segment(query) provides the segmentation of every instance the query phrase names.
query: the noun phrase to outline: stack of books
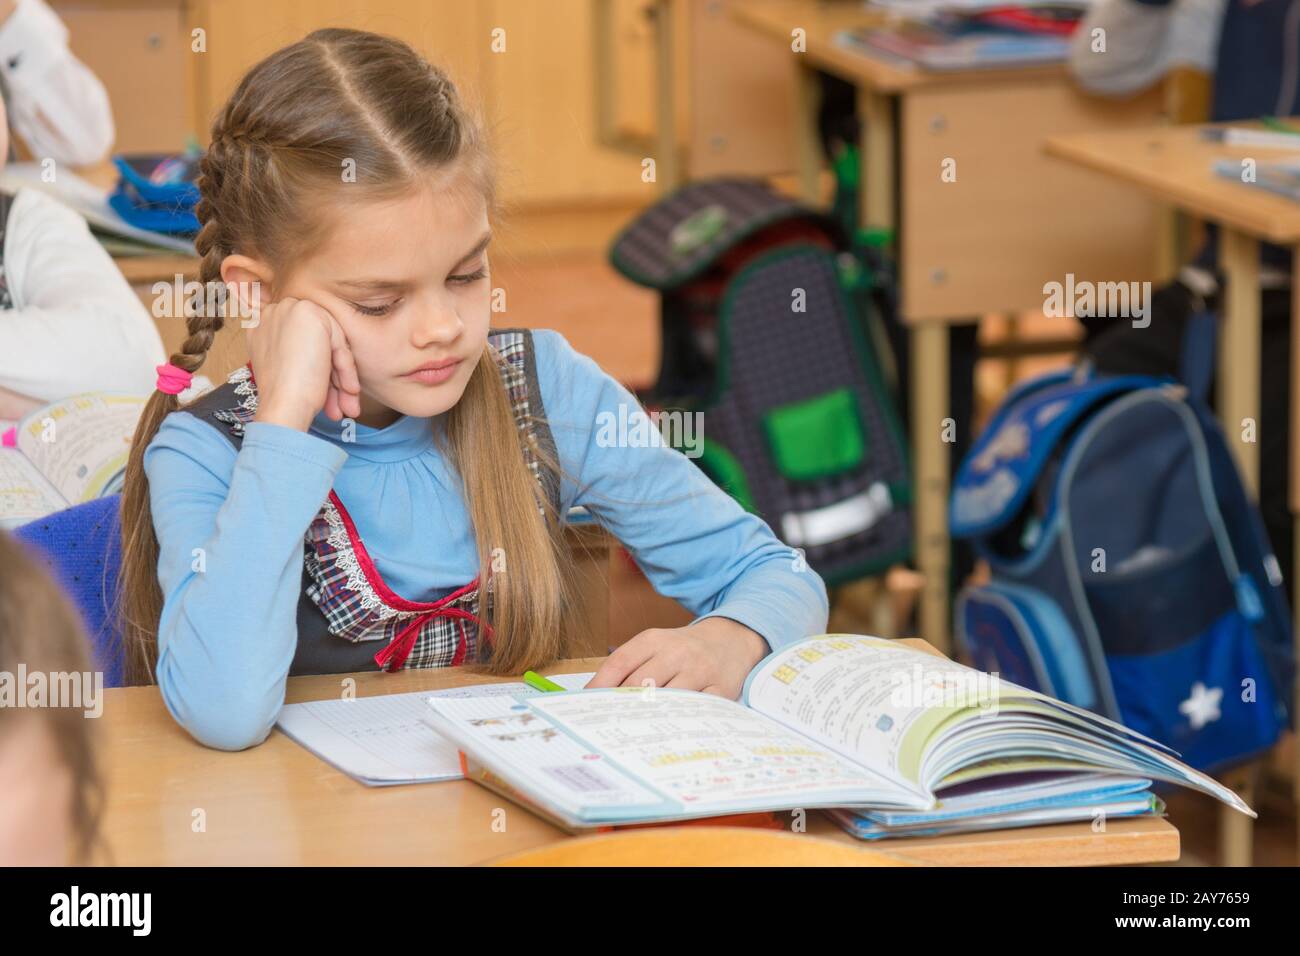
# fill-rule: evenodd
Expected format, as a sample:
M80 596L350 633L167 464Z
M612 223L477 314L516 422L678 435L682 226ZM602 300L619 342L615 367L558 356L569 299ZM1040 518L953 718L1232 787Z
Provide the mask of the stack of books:
M963 3L946 3L904 7L907 18L894 25L841 31L836 40L843 46L900 65L934 71L954 71L1025 66L1064 61L1068 54L1070 37L1078 25L1086 3L1018 4L995 4L969 0ZM892 9L898 4L883 4Z

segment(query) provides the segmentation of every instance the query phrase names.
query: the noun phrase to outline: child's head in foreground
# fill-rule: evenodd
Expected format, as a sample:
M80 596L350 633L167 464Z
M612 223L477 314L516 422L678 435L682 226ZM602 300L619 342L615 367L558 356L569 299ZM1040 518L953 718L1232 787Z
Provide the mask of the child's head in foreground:
M247 330L257 378L257 354L288 357L262 371L286 381L296 374L291 347L272 351L277 335L311 336L327 325L336 357L343 341L355 367L354 389L337 367L321 385L325 414L380 428L402 416L441 417L436 432L462 478L465 499L475 530L484 582L494 547L511 554L511 573L495 579L488 617L494 639L481 643L495 672L513 672L555 657L561 640L565 553L556 533L558 522L522 457L519 432L487 342L491 310L487 247L495 195L492 163L483 128L445 74L400 40L354 30L326 29L281 50L250 69L217 117L200 171L197 246L204 283L227 283L263 308L254 328ZM135 438L123 505L123 606L132 681L149 680L156 657L156 629L162 602L157 583L157 544L150 517L142 456L163 418L178 407L176 396L157 391L147 407ZM187 372L198 372L218 330L234 320L208 310L187 316L188 337L169 363ZM260 410L267 407L265 389L258 379Z
M82 708L48 698L59 675L81 680L91 670L87 643L80 621L58 586L16 540L0 530L0 679L8 682L8 690L0 695L0 866L58 865L88 858L94 844L102 794L92 748L93 723ZM32 675L42 675L47 689L35 699L30 692Z

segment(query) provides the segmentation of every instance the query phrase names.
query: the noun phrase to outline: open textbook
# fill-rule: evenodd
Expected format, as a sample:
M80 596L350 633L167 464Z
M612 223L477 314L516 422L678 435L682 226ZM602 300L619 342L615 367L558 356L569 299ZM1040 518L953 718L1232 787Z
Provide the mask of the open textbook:
M0 448L0 528L11 528L75 504L120 491L134 431L145 404L145 396L109 393L91 393L70 397L35 410L14 426L13 445Z
M1253 811L1229 789L1182 763L1164 746L1104 718L934 655L886 640L852 635L812 637L771 654L748 676L740 703L707 694L663 688L620 688L553 693L529 698L428 698L428 722L462 751L466 776L504 793L570 830L796 808L838 808L837 820L858 836L873 837L891 829L890 811L903 814L892 823L901 833L976 828L1034 822L1033 816L1063 819L1162 812L1163 807L1147 788L1155 780L1200 790L1253 817Z

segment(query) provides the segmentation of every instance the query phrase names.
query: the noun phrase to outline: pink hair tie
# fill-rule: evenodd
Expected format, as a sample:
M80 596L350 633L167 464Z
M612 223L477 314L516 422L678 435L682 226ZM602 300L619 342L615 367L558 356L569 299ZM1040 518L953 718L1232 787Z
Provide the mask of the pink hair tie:
M155 367L158 374L157 389L167 394L176 395L188 388L192 382L192 373L169 363Z
M15 426L4 431L0 438L0 447L17 447L17 434Z

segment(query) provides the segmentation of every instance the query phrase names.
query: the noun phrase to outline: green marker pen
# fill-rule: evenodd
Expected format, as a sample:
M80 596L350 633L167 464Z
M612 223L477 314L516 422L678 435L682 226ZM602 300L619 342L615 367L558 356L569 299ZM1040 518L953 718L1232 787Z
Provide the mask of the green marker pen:
M545 677L530 670L523 675L523 679L524 683L533 688L543 692L565 691L564 687Z

